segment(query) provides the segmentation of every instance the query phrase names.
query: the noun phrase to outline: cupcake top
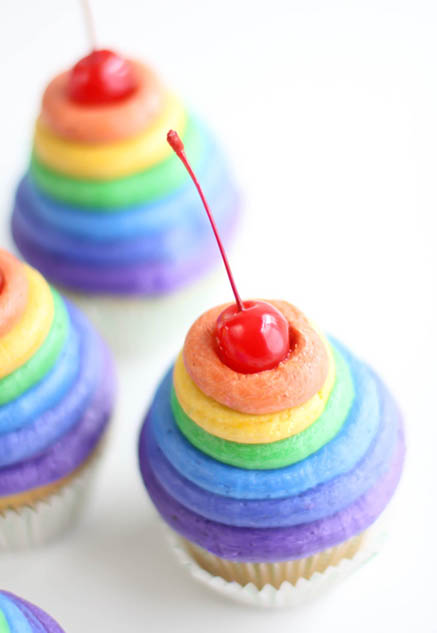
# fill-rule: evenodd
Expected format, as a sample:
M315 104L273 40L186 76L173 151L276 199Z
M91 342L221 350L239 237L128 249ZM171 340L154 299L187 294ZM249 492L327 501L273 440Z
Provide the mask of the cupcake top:
M173 127L178 128L217 210L217 219L226 236L233 233L239 202L225 159L209 129L182 101L163 85L152 70L141 62L124 58L110 51L94 51L69 70L56 76L45 89L35 127L32 155L28 172L18 186L12 220L12 232L19 250L28 261L55 282L81 291L111 294L157 294L172 290L191 281L217 259L208 225L200 212L196 192L185 183L184 172L165 140L166 132Z
M180 534L223 559L246 562L271 562L306 557L347 540L366 530L384 510L396 487L402 470L404 447L402 424L398 410L387 389L373 371L337 342L324 336L297 308L283 301L271 301L289 323L290 352L278 365L268 370L251 373L237 372L222 361L218 352L216 319L226 306L214 308L201 316L188 332L182 352L158 389L143 428L140 440L140 467L145 484L162 517Z
M34 605L6 591L0 591L0 633L63 633L63 629L48 615L43 611Z
M71 92L71 85L75 69L63 72L50 81L43 94L38 124L61 138L83 143L100 144L122 141L143 131L162 108L165 101L166 91L151 68L141 62L133 60L124 60L125 64L131 68L133 86L126 96L98 103L84 103L75 99ZM119 65L124 62L118 61Z
M83 315L61 297L36 270L24 264L4 250L0 250L0 375L0 509L28 504L58 488L92 456L105 429L113 406L115 388L112 360L106 347Z

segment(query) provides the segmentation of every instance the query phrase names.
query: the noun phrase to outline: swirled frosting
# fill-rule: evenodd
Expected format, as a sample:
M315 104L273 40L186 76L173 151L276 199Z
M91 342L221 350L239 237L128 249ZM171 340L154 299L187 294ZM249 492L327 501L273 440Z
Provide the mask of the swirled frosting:
M68 481L93 455L106 428L112 410L114 397L114 374L112 360L106 347L82 314L51 288L40 274L5 251L0 250L0 266L5 282L0 294L0 510L18 507L46 497ZM14 290L15 283L20 291L18 295Z
M275 394L276 380L283 381L284 366L260 373L254 381L241 374L231 377L228 368L213 360L214 341L205 336L205 327L192 328L186 340L183 353L161 382L143 425L139 446L140 468L145 485L160 514L170 526L190 541L225 559L246 562L273 562L306 557L343 542L367 529L381 514L394 492L401 474L405 448L401 416L388 390L374 372L338 342L324 337L291 305L282 310L292 327L302 333L304 341L295 362L300 365L289 377L290 383L297 376L305 376L308 389L305 401L289 408L278 409L278 402L284 402L282 389L266 404L265 392ZM234 409L208 395L224 393L223 385L213 385L212 380L219 381L222 372L230 384L240 384L233 394ZM304 370L303 365L314 357L309 353L320 345L326 350ZM258 393L262 404L262 413L246 413L257 409ZM216 313L214 309L200 318L203 322ZM197 355L193 353L201 345L210 347ZM287 393L296 393L291 383ZM291 419L299 420L300 424L290 424ZM187 363L197 363L194 371ZM317 391L322 376L322 391Z
M188 282L206 270L218 257L210 228L200 206L197 194L166 141L166 133L171 127L180 130L187 152L213 208L218 225L226 241L232 233L238 213L238 196L223 155L207 127L176 97L166 91L151 70L134 61L139 88L129 97L115 104L99 106L76 105L68 97L66 88L67 76L63 73L50 82L43 96L41 111L36 124L30 169L18 185L12 219L12 230L17 245L24 257L51 280L80 291L113 294L155 294L169 291Z
M60 626L48 615L43 611L34 605L6 591L0 591L0 633L64 633Z

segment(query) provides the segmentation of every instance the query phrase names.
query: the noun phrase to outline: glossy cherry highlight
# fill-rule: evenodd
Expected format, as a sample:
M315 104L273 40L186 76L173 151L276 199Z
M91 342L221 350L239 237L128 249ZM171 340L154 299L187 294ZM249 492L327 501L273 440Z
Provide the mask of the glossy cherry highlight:
M265 302L257 301L245 301L243 311L239 311L235 304L231 305L220 314L217 320L216 333L218 355L224 364L238 372L248 374L267 370L275 367L288 356L290 349L288 322L280 312L273 306Z
M67 89L70 99L82 105L93 105L110 104L121 100L133 94L137 87L137 79L132 65L128 60L109 50L103 49L101 50L93 50L90 54L78 61L71 70Z
M167 135L167 140L188 171L198 191L212 227L228 276L235 297L236 303L230 306L219 315L216 325L217 352L221 361L236 372L249 374L272 369L287 357L290 351L289 325L286 319L274 306L262 301L248 301L243 303L237 290L225 251L213 217L200 185L189 163L185 153L183 142L175 131L170 130Z

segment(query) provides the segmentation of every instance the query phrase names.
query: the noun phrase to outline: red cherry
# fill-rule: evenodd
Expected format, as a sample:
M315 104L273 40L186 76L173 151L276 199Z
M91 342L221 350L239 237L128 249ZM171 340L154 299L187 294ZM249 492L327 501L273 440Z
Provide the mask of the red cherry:
M137 81L133 67L131 63L110 50L94 50L90 54L78 61L71 70L68 85L68 95L73 101L85 105L109 104L123 99L131 95L137 87Z
M289 324L283 315L273 306L265 302L257 301L244 301L244 310L240 311L236 304L231 305L218 316L216 328L216 336L218 347L218 354L222 362L239 373L250 374L274 368L289 355L290 347Z

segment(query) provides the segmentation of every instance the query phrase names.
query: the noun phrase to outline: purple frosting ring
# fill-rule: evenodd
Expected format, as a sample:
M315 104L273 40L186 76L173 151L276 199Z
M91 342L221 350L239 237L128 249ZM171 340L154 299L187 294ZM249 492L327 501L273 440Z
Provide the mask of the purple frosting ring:
M99 338L100 353L102 361L99 382L91 402L81 418L74 427L41 455L10 467L0 469L0 497L6 497L53 483L71 474L82 465L95 449L106 428L113 408L115 392L115 375L113 363L109 351Z
M167 493L154 476L147 459L147 427L149 421L147 418L141 433L139 454L141 473L148 492L161 515L168 524L181 535L212 553L227 560L245 562L275 562L306 557L347 540L368 528L382 512L392 496L400 478L403 463L405 448L403 433L399 431L399 439L390 468L371 489L346 508L330 516L313 522L290 527L274 528L246 528L229 526L206 519L186 508Z

